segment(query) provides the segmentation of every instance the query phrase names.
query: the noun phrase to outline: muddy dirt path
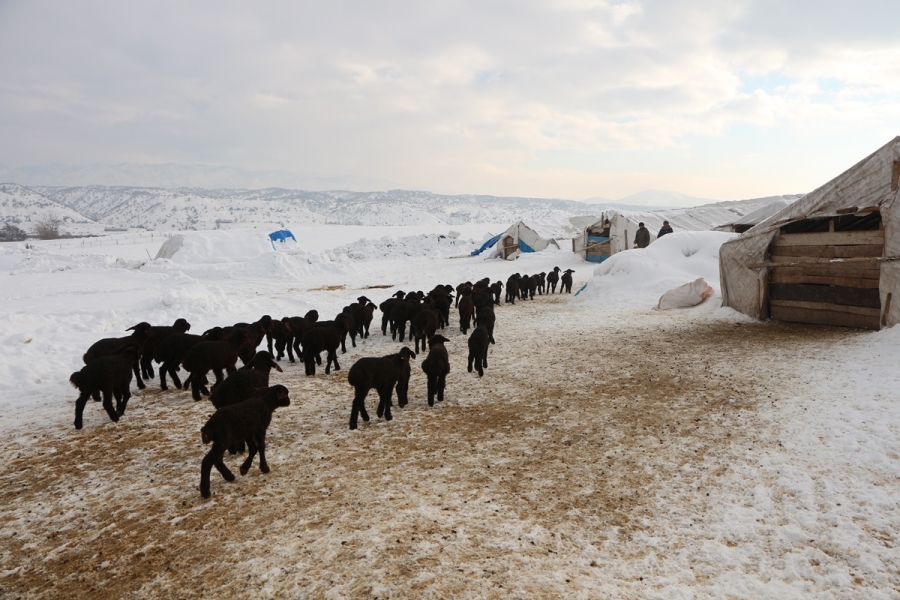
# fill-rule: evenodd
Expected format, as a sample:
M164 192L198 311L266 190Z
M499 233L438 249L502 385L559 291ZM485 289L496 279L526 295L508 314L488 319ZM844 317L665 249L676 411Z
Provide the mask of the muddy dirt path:
M199 429L211 412L209 402L194 403L186 392L144 391L135 397L120 423L110 424L96 404L86 407L84 430L50 428L0 440L7 467L0 479L0 595L7 597L325 597L562 596L611 586L626 595L645 593L640 566L677 550L690 539L667 539L664 550L645 541L673 518L685 526L702 523L708 503L716 500L717 481L755 445L775 444L771 424L757 417L760 405L777 401L783 384L794 375L778 355L822 347L846 332L768 324L739 325L715 319L653 313L622 319L556 296L499 308L496 341L484 379L465 372L465 338L455 330L448 334L452 365L445 402L428 408L420 357L415 364L409 403L390 423L374 420L374 397L368 403L373 421L354 433L347 430L351 395L345 374L356 356L387 354L397 348L378 333L343 358L341 372L306 379L301 365L290 365L272 381L289 386L295 404L276 413L269 437L270 475L261 475L256 465L247 476L227 484L213 471L211 500L202 500L197 490L202 455Z

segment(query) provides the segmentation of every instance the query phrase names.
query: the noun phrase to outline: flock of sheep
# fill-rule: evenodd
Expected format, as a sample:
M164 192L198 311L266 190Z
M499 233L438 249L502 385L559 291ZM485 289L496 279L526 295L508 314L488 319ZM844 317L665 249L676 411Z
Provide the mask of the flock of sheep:
M468 336L468 371L483 376L489 347L494 341L494 306L500 305L505 284L487 279L452 286L440 284L428 293L399 291L377 306L363 295L330 321L320 321L315 309L302 317L286 317L278 321L267 315L255 322L213 328L200 335L187 333L191 326L185 319L177 319L172 326L152 326L144 321L130 328L131 336L98 340L83 356L85 367L71 375L70 383L79 390L75 411L75 429L82 429L84 408L90 398L100 402L112 421L118 421L126 410L133 376L139 388L145 388L144 378L154 378L153 362L158 362L161 390L167 390L167 375L178 389L190 387L195 402L207 395L217 410L201 429L203 443L213 445L202 461L200 490L203 497L210 497L210 475L213 465L228 482L235 478L224 462L224 452L238 453L247 448L248 454L239 471L246 474L258 452L261 472L270 472L265 457L265 435L275 409L290 404L289 391L284 385L269 386L270 369L283 370L277 363L286 353L291 363L302 359L307 377L315 374L317 365L322 365L321 352L326 352L325 374L340 368L336 349L346 352L347 336L355 348L357 337L367 338L376 308L382 312L381 332L404 343L408 324L410 342L415 342L415 350L403 346L395 355L359 358L349 369L348 382L354 388L349 427L356 430L359 417L369 422L364 400L373 388L379 395L377 415L391 421L391 400L395 389L400 408L407 404L411 360L429 347L421 366L427 377L428 406L443 400L446 377L450 370L449 356L444 344L448 339L436 332L449 324L451 307L458 310L460 331ZM506 281L505 303L510 304L545 293L571 292L573 271L556 268L548 274L512 275ZM181 367L190 373L182 385L177 373ZM209 371L215 374L215 383L207 389ZM256 351L265 338L268 350ZM238 358L244 366L237 368Z

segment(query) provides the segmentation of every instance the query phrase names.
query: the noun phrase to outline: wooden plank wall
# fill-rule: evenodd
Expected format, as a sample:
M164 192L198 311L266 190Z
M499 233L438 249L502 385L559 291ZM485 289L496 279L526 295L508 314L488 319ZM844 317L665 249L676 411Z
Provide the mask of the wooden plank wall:
M879 292L880 265L876 263L826 263L770 267L768 292L771 318L784 321L874 329L879 329L881 310ZM782 234L775 239L770 249L770 260L774 263L787 263L820 259L827 260L845 258L878 257L883 256L884 230L879 230L852 231Z

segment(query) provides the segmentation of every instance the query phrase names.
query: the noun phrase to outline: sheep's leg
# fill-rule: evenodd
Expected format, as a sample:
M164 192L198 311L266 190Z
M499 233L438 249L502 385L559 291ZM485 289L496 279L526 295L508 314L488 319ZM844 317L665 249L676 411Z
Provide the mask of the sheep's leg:
M346 342L347 334L346 332L342 334L341 339L341 345L340 343L341 351L342 353L346 353Z
M468 356L467 371L470 373L474 372L473 371L473 363L475 360L475 356L473 352L470 352Z
M488 369L488 364L487 359L488 351L487 347L486 347L482 356L481 359L482 368L486 369L487 367Z
M287 355L289 358L289 362L293 364L295 361L293 350L293 340L289 338L285 344L285 348ZM280 360L283 356L282 354L278 360Z
M199 372L192 372L190 377L191 383L192 397L195 401L199 401L202 399L201 392L201 388L202 386Z
M248 458L240 465L240 472L242 476L246 475L252 465L253 460L257 453L258 449L257 442L254 436L250 436L246 441L248 449Z
M146 386L141 376L139 360L135 360L133 364L133 370L138 388L143 390Z
M444 392L446 379L446 375L443 374L437 377L437 401L442 402L444 398Z
M164 362L160 367L159 372L161 391L167 391L168 387L167 385L166 378L167 371L166 371L168 363Z
M114 409L112 399L113 401L113 392L112 385L102 390L103 403L103 407L106 411L112 421L116 422L119 420L119 416Z
M381 328L383 335L387 335L387 330L390 319L388 314L384 313L382 317L382 324Z
M214 464L217 469L226 481L231 482L235 480L235 476L228 468L224 462L225 449L223 445L216 452Z
M152 364L153 361L151 356L143 355L140 360L141 372L144 379L152 379L155 375Z
M391 406L391 398L392 386L388 386L385 388L379 389L378 392L380 400L379 405L379 417L383 415L386 421L392 421Z
M125 387L121 392L121 400L117 397L117 412L119 416L124 415L128 402L131 396L130 387Z
M354 332L350 334L352 345L353 348L357 347L356 346L356 340L355 342L357 332Z
M398 406L402 408L405 407L408 401L408 380L406 381L398 381L396 387L396 391L398 399Z
M434 406L434 400L436 388L436 378L428 373L427 380L427 384L428 406Z
M87 392L82 392L76 400L74 425L76 429L81 429L83 426L83 412L86 404L91 394Z
M352 402L351 413L349 425L349 430L355 430L358 426L358 416L361 416L365 422L369 422L369 416L365 408L365 398L368 392L361 389L355 390L354 398Z
M172 379L174 386L178 389L184 389L187 383L183 384L177 374L178 368L177 362L176 364L169 364L169 373Z
M315 360L310 353L308 354L304 362L305 368L305 372L306 376L311 376L315 375Z
M259 453L260 471L265 474L270 472L265 455L265 431L263 431L259 438L257 442L258 451Z
M213 370L215 377L215 385L219 385L226 378L221 368L214 368ZM230 375L236 371L235 365L230 365L224 370Z
M224 455L225 447L214 441L212 448L205 456L201 464L201 473L200 490L202 497L209 498L211 494L210 489L210 476L213 465L215 465L217 469L227 481L234 481L234 475L227 469L222 460Z
M399 325L399 337L401 344L404 340L404 339L406 331L406 321L402 321Z

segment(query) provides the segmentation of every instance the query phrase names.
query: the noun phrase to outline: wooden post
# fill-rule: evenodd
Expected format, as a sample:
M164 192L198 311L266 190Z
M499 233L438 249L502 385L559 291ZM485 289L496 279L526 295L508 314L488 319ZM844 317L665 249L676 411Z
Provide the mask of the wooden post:
M887 321L892 299L892 293L888 293L886 298L882 316L881 321L881 327L883 328L887 325Z
M900 160L894 160L893 163L891 185L891 191L896 191L900 186Z

